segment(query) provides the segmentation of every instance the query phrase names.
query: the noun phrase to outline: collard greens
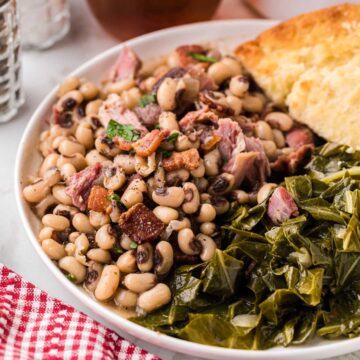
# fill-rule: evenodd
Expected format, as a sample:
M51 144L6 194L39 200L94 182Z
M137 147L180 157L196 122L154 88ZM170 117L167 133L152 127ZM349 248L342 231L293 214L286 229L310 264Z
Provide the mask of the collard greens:
M285 178L283 184L296 202L300 213L298 217L290 219L279 226L273 226L267 216L267 200L253 207L234 204L223 218L222 235L222 247L209 262L177 267L165 280L171 287L173 296L172 301L168 306L146 316L134 319L138 323L161 332L198 343L234 348L253 349L264 349L278 345L301 344L316 334L328 338L343 336L353 337L360 334L360 154L344 146L327 144L317 150L303 175Z

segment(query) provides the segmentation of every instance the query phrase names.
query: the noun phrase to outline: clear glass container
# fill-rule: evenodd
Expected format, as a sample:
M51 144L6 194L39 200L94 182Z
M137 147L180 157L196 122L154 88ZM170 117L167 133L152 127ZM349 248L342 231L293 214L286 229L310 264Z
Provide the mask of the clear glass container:
M0 122L5 122L11 119L17 112L19 108L24 102L23 94L21 84L21 73L20 56L21 58L19 31L18 23L19 21L17 4L17 0L0 0Z
M21 27L22 39L22 47L25 49L45 49L51 47L56 42L63 38L68 33L70 26L70 17L69 4L67 0L19 0L20 8Z

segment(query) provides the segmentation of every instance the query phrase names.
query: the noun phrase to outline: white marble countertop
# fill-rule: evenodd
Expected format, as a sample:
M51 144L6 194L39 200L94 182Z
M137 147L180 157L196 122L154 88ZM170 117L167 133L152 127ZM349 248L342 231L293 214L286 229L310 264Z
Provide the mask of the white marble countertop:
M72 28L70 34L63 40L47 51L41 52L23 52L23 79L25 91L26 102L16 118L9 123L0 125L0 226L2 233L0 240L0 261L4 264L54 297L58 298L80 310L109 327L112 327L84 306L58 282L41 261L27 238L16 209L14 194L14 166L17 149L21 136L29 118L43 97L67 74L85 61L102 51L116 44L115 40L111 38L100 28L92 17L85 5L85 0L73 0L71 4L72 18ZM124 337L155 354L164 360L196 359L195 354L192 358L156 347L123 333L118 332ZM349 360L360 359L360 355L353 355L341 358Z

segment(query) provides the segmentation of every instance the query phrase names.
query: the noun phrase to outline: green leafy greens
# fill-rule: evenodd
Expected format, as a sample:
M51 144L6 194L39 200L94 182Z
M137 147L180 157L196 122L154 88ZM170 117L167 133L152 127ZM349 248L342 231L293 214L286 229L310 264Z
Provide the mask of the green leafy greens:
M127 141L132 142L138 140L140 137L140 132L134 128L134 126L130 124L121 124L117 122L114 120L110 120L107 127L106 132L107 137L111 139L112 139L116 136L118 136L126 140Z
M139 107L143 108L150 104L155 103L156 101L156 94L146 94L142 96L139 101Z

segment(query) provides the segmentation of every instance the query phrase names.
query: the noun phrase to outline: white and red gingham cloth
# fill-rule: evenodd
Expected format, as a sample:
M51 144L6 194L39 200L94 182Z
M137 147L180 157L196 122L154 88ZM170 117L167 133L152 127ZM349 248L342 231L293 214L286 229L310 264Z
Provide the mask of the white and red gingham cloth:
M160 360L159 358L135 346L124 339L111 330L106 328L82 313L56 299L52 298L32 284L26 281L0 263L0 359L18 360L53 359L116 360Z

